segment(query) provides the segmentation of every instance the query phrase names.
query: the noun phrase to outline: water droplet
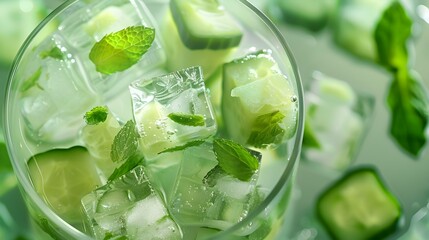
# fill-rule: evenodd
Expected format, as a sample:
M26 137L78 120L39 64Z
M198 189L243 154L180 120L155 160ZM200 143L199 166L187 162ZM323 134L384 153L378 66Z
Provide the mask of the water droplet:
M294 94L291 98L292 103L293 102L297 102L298 100L297 96L295 95Z

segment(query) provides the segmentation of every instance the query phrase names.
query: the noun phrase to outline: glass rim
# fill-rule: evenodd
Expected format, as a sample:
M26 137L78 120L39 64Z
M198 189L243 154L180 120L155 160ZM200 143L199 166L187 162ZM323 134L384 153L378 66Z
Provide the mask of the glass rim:
M21 46L12 64L6 84L6 93L4 97L3 124L3 130L7 147L15 173L17 177L21 194L26 195L35 203L38 209L52 222L56 225L61 228L61 232L66 233L78 239L91 239L91 237L77 229L57 215L52 209L48 207L41 197L36 192L28 176L28 172L22 169L13 159L17 159L14 153L12 144L12 138L8 128L10 120L6 117L11 107L10 98L13 79L20 65L21 60L24 54L33 40L44 28L49 23L59 14L74 4L84 0L66 0L45 17L34 29L28 36ZM293 174L300 157L301 147L301 143L303 138L304 120L304 93L303 86L296 61L290 48L283 35L271 20L260 10L247 0L234 0L239 2L255 14L269 29L281 44L281 47L290 62L295 80L298 107L297 118L297 124L294 143L288 161L287 165L279 179L264 200L241 221L229 228L214 235L213 238L225 237L244 227L265 210L268 205L280 194ZM162 2L167 0L158 0Z

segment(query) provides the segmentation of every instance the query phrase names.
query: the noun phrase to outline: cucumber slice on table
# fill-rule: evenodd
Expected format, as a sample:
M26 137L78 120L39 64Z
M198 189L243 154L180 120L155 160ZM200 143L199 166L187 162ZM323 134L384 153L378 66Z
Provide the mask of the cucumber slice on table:
M228 63L224 65L223 76L222 115L223 116L224 124L229 136L234 140L242 144L246 144L260 148L278 144L293 136L296 127L297 111L297 105L295 101L295 93L293 87L285 75L281 74L278 66L268 51L260 51Z
M349 172L325 191L319 198L317 204L317 215L323 224L334 239L360 240L373 239L383 239L392 234L397 230L402 214L402 209L397 199L389 191L381 180L377 171L371 167L360 167Z
M172 0L170 3L170 8L181 38L184 44L191 49L225 49L235 47L240 43L242 36L241 29L237 23L224 9L217 0Z
M28 162L28 166L31 179L35 189L48 205L61 217L70 223L80 223L82 218L80 209L81 203L81 198L93 190L101 184L99 177L91 156L85 147L78 146L66 149L55 149L45 152L37 154L31 157Z

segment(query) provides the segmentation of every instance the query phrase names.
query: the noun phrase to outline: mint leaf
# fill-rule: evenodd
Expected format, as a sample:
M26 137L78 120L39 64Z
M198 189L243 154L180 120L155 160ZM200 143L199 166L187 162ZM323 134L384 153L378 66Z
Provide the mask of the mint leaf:
M226 173L242 181L249 181L253 175L259 168L259 161L255 153L250 151L239 144L230 140L224 139L215 139L213 143L213 149L217 159L219 163L218 164Z
M106 74L110 74L128 69L139 61L143 54L147 52L155 38L155 31L154 29L142 26L133 26L107 35L94 45L90 52L89 56L90 60L94 63L98 72Z
M144 157L138 153L135 153L135 154L128 158L120 167L116 168L115 169L108 179L108 182L110 182L118 178L127 173L136 167L144 161Z
M278 111L274 112L270 113L259 116L256 118L252 127L250 135L247 141L247 144L254 146L258 148L262 148L267 146L270 144L277 144L282 142L285 131L279 124L281 123L285 116Z
M119 162L126 161L135 155L137 151L139 144L139 135L136 129L134 122L130 119L120 130L114 139L111 150L110 155L113 162Z
M308 121L306 119L305 123L303 140L302 145L309 148L315 148L319 149L321 146L315 135L315 133Z
M174 113L170 113L168 116L171 120L179 124L189 126L204 126L205 124L204 116L196 114Z
M315 131L312 126L311 121L314 117L314 114L318 107L318 106L314 104L310 104L312 105L308 106L305 120L304 124L304 129L303 144L302 142L303 147L314 148L320 148L321 146L316 136Z
M217 164L214 168L209 171L203 179L203 184L207 185L211 187L215 186L217 182L217 178L218 180L221 176L226 174L224 170L218 165Z
M408 60L407 41L411 35L412 21L405 11L400 2L394 1L384 12L375 29L374 36L376 42L378 55L378 59L379 63L389 69L397 69L406 67L408 64Z
M158 153L159 154L165 153L167 152L171 152L180 151L190 147L197 146L198 146L204 143L206 141L204 140L196 140L188 142L183 145L178 146L170 148L169 148Z
M38 82L42 72L42 68L41 67L37 69L35 73L33 73L30 77L25 80L21 86L21 92L24 92L35 86L38 86L43 90L38 84Z
M395 1L385 11L375 29L374 37L376 42L379 59L380 64L392 73L394 79L391 84L387 98L388 105L391 113L390 134L403 150L415 157L417 157L424 146L427 140L424 133L428 123L428 112L429 100L423 85L420 81L410 74L407 43L411 35L412 25L412 21L402 6L400 2Z
M13 170L9 157L6 146L3 142L0 142L0 172L2 171L13 172Z
M44 59L48 57L52 57L50 58L61 60L65 59L65 55L61 50L59 47L55 46L51 49L46 51L41 52L39 55L42 59Z
M98 106L85 113L84 118L87 124L90 125L96 125L103 122L107 119L108 113L108 108L105 106Z
M425 134L425 130L428 124L429 114L428 116L429 103L428 97L420 81L412 77L407 71L404 75L398 73L391 85L387 99L388 105L392 113L391 119L390 132L398 144L412 156L417 157L427 140Z

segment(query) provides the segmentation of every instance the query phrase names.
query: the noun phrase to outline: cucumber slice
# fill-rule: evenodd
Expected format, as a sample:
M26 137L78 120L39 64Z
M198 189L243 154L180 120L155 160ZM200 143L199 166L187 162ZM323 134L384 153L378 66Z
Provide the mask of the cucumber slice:
M172 0L170 3L170 8L181 38L183 43L190 49L223 49L232 48L239 45L243 34L239 25L224 9L217 0Z
M37 154L31 157L28 162L28 166L31 179L35 189L44 201L62 218L71 223L80 223L82 218L81 210L79 211L81 204L81 198L92 191L101 184L97 171L93 163L94 161L86 148L79 146L66 149L55 149L42 153Z
M276 0L270 7L272 11L276 10L280 12L280 17L289 23L303 27L313 31L318 31L326 26L333 16L338 0L321 0L317 1L309 0Z
M94 156L97 167L103 172L106 177L110 176L118 166L119 168L118 163L113 162L110 157L111 149L115 137L118 133L120 131L121 127L117 119L113 115L109 110L106 120L104 122L94 125L88 125L84 126L81 132L81 136L86 148L87 148L91 155Z
M374 168L365 166L366 167L357 168L347 173L324 192L319 198L317 202L317 215L323 224L334 239L364 240L369 239L384 239L396 231L402 215L402 209L397 199L391 194L382 181L378 173Z
M297 106L294 100L295 93L293 88L287 77L281 74L277 64L267 51L261 51L238 59L224 65L223 80L222 114L226 131L233 140L242 144L249 144L258 148L265 147L271 144L277 144L293 136L295 131ZM279 133L274 136L267 136L273 133Z

